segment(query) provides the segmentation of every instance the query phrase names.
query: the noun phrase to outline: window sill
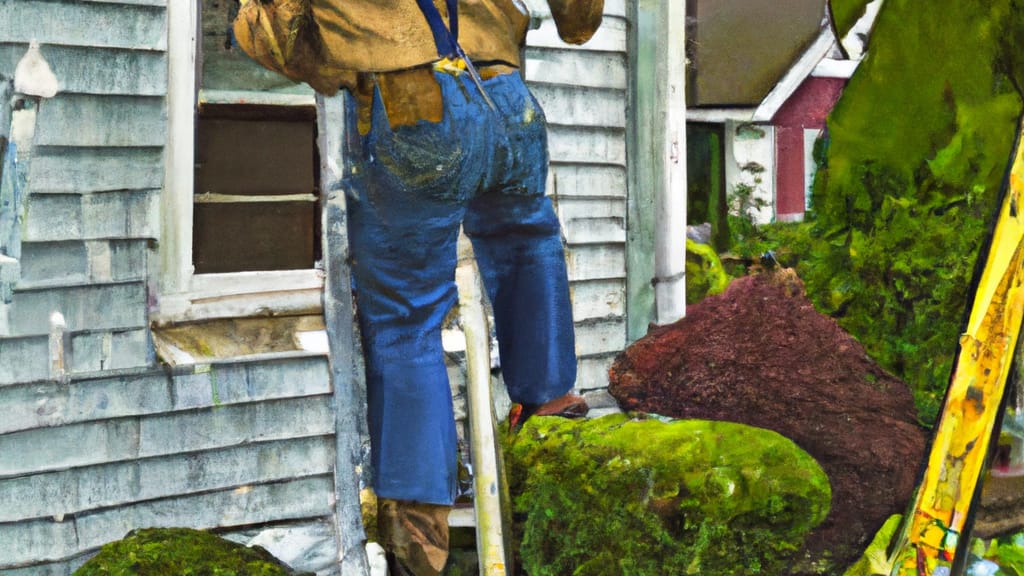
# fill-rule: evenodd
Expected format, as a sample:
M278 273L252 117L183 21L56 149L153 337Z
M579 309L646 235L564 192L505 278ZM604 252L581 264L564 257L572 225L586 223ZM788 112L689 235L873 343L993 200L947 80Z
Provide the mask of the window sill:
M315 95L311 90L305 91L281 92L265 92L234 90L219 90L201 89L198 98L200 104L231 104L254 105L291 106L315 106Z
M191 291L160 295L158 309L151 315L152 322L158 326L207 320L275 316L292 316L308 314L321 315L324 280L323 271L319 269L247 272L218 274L198 274L191 277Z
M303 315L254 318L241 318L210 320L154 328L153 335L155 349L161 362L170 366L212 364L222 361L277 359L328 354L327 339L323 318L319 315Z

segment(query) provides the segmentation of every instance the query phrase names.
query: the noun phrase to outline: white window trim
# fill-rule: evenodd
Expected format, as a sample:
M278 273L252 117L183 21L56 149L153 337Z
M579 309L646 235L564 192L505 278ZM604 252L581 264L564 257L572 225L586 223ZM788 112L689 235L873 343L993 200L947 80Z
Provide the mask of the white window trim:
M196 95L196 34L198 22L197 1L177 1L167 2L168 41L167 142L165 149L164 189L161 203L162 227L159 248L159 292L157 306L152 315L157 324L184 321L272 314L320 313L324 274L318 269L220 274L195 274L192 261L193 195L194 189L195 121L194 106Z

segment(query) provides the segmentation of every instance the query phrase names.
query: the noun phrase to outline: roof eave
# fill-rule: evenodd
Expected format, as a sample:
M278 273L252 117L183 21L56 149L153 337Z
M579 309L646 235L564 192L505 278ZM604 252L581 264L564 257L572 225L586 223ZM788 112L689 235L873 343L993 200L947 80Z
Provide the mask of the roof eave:
M819 64L832 50L836 44L835 37L830 27L825 26L821 31L816 39L762 101L755 111L751 120L755 122L770 122L775 115Z

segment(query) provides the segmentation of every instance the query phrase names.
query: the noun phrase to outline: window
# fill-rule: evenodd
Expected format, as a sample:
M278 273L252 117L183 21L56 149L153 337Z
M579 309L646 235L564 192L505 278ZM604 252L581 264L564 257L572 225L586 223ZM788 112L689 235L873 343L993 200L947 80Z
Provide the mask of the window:
M323 278L316 264L320 257L319 160L317 150L317 111L313 92L307 86L294 83L259 66L234 45L230 27L238 8L238 0L168 1L168 135L165 188L162 207L163 231L160 243L160 294L154 319L158 323L265 315L319 313Z
M201 104L197 118L193 204L193 264L197 274L250 271L311 269L318 258L318 226L315 127L315 111L302 107Z

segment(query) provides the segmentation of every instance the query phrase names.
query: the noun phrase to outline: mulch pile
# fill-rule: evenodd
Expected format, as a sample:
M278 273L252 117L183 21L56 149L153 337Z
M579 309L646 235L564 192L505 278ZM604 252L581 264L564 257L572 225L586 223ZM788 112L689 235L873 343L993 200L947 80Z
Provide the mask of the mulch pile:
M687 317L672 325L656 328L619 355L610 371L610 391L624 409L648 412L673 417L732 421L774 430L794 441L816 459L829 476L832 487L832 508L827 520L808 537L805 558L831 557L839 570L856 560L887 517L905 512L927 444L927 432L918 425L912 394L905 384L873 363L860 344L828 317L817 312L804 295L802 283L791 270L783 269L736 279L725 292L688 307Z

